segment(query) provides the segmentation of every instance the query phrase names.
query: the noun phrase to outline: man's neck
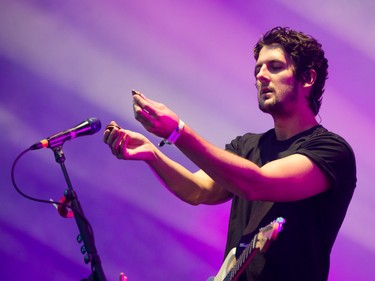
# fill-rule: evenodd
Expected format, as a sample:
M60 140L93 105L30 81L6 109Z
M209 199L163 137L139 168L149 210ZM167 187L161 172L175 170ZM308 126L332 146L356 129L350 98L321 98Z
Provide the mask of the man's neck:
M315 118L315 116L311 114L308 114L304 116L300 115L296 115L287 117L274 117L274 125L276 136L278 140L286 140L292 137L317 125L319 125Z

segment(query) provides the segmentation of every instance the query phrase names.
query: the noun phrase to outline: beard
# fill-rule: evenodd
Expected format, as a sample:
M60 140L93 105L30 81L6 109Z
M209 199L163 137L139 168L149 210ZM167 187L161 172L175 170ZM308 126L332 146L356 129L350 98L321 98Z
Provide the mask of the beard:
M297 87L297 83L295 82L282 93L277 95L274 91L271 97L265 99L263 95L258 94L258 107L262 112L271 114L273 116L283 116L290 115L291 112L289 110L287 104L294 101L298 99Z

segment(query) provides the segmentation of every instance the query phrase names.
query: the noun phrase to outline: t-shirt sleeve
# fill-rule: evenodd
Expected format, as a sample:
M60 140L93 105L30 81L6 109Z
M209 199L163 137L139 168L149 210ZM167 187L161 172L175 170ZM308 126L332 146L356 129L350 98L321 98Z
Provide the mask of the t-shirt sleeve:
M344 139L337 135L331 134L323 134L325 135L312 136L310 140L303 143L297 151L297 153L307 156L309 158L327 175L331 182L333 187L342 186L352 187L355 186L356 180L356 167L354 154L350 146Z
M238 136L234 139L228 144L225 145L225 150L229 151L242 157L247 158L253 151L257 146L260 138L263 135L251 133L248 133L242 136Z
M225 145L225 150L226 150L233 153L238 154L238 144L240 141L241 137L239 136L238 136L229 143Z

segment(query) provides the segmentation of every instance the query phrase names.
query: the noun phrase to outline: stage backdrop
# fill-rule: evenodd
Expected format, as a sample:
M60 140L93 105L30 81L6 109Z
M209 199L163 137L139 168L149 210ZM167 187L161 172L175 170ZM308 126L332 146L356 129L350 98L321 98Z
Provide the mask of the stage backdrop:
M252 48L262 33L277 25L287 26L304 31L319 39L326 51L330 66L320 117L323 125L345 137L352 145L357 157L358 173L358 187L332 253L330 281L365 281L374 279L373 266L375 258L374 214L375 210L373 180L374 171L375 105L374 75L375 71L375 2L371 0L302 1L298 0L235 1L114 0L106 1L0 0L0 85L1 161L0 250L1 280L80 280L89 276L90 268L85 264L76 237L79 232L74 220L61 218L52 205L34 202L22 197L13 189L11 181L11 166L16 157L32 144L55 133L73 126L91 117L98 117L104 126L114 119L124 128L142 132L155 143L160 140L151 136L133 119L131 90L136 89L172 108L193 128L210 142L222 147L233 138L246 132L262 132L272 127L272 119L258 111L254 84ZM203 280L216 273L223 259L230 203L217 206L189 206L166 191L145 163L120 161L114 158L102 140L102 130L95 135L80 138L64 144L65 165L84 212L92 227L98 252L108 280L117 280L120 271L126 272L130 281L165 280ZM61 169L50 148L26 153L18 163L15 170L16 183L24 193L37 198L59 200L67 186ZM197 169L175 147L163 147L164 152L193 171Z

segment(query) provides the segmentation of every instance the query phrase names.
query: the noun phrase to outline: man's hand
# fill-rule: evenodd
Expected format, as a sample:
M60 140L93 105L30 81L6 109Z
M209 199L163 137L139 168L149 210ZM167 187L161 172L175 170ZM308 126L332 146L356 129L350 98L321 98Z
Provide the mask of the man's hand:
M179 122L179 118L176 113L172 111L163 104L156 102L145 97L144 95L137 91L133 90L132 92L133 96L133 107L135 118L138 121L143 125L146 130L162 138L168 138L171 133L178 127Z
M120 128L113 120L106 128L104 132L103 140L110 148L112 152L118 159L133 160L145 160L143 161L152 160L154 157L155 147L146 137L141 134Z

